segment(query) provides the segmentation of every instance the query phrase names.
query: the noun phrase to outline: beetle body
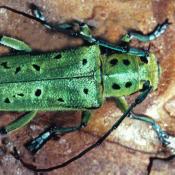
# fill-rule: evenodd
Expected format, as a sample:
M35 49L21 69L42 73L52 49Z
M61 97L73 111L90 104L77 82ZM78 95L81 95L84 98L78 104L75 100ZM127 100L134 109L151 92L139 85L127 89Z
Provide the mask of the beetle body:
M9 37L3 35L0 39L0 44L22 52L23 53L4 56L0 56L0 110L7 111L32 111L8 124L0 128L0 134L7 134L24 126L32 120L38 111L49 111L82 110L82 118L80 124L72 127L68 127L52 126L46 130L37 137L26 143L25 146L30 152L35 153L50 139L57 134L60 135L67 133L76 131L87 125L91 115L91 109L95 109L100 107L107 97L115 97L116 103L123 112L123 114L105 134L94 143L72 158L58 165L48 168L39 168L30 165L21 159L15 147L13 154L17 160L18 158L24 166L35 171L40 172L50 171L55 169L64 167L75 160L79 158L102 143L111 133L115 129L116 129L127 116L134 119L143 121L152 126L159 138L162 144L166 145L170 145L169 135L161 129L161 127L151 118L142 114L137 114L133 113L133 109L144 100L151 91L157 89L160 75L160 68L157 62L155 55L144 50L130 47L126 43L134 38L143 42L147 42L155 39L165 32L170 23L167 18L163 23L158 25L153 32L146 35L133 32L126 34L123 38L125 46L112 44L96 38L91 35L89 26L80 22L66 23L58 24L54 25L46 21L41 10L32 4L31 8L34 16L32 16L5 6L0 7L30 18L39 22L50 30L68 33L72 36L79 37L90 43L92 46L81 47L60 52L40 53L32 53L32 49L25 42ZM141 92L134 101L129 106L124 97L141 90ZM110 55L102 55L100 51L100 47L104 47L118 52ZM73 29L78 23L79 31Z
M150 56L149 63L146 64L138 57L125 54L114 54L108 57L100 55L100 50L98 46L94 45L87 47L82 47L60 52L54 52L39 54L31 54L4 56L0 58L0 72L1 76L0 83L0 95L1 103L0 101L1 110L10 111L30 111L37 110L42 111L65 110L79 110L92 109L100 107L105 98L113 96L116 97L125 96L136 92L142 88L145 81L149 80L154 86L156 89L158 80L158 65L153 54Z

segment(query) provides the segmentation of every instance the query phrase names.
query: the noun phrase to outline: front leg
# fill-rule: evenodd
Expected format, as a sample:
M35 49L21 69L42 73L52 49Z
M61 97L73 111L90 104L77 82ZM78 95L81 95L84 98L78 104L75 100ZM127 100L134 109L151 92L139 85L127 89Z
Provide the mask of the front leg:
M13 9L7 6L0 6L0 8L6 9L19 14L37 21L42 24L46 27L55 31L62 32L70 35L73 36L81 38L86 41L92 44L96 44L103 47L116 51L121 53L125 53L141 57L147 57L148 53L148 52L143 50L126 46L121 46L109 43L103 40L98 39L94 37L91 35L87 35L87 33L81 30L77 32L78 31L71 30L73 27L72 23L68 23L56 24L51 23L46 21L44 16L40 9L34 5L32 5L32 8L31 8L34 15L35 16L32 16L26 13L16 10ZM83 28L85 27L81 27L79 28Z
M158 24L156 28L151 32L147 34L143 34L136 32L130 32L122 37L122 41L129 42L133 39L136 39L142 42L148 42L154 40L164 33L168 27L171 23L170 23L167 18L162 24Z
M112 44L107 42L103 40L98 39L91 35L90 29L88 25L80 22L77 22L78 25L79 23L80 29L78 32L73 30L72 31L68 31L68 33L74 36L79 37L88 42L92 44L96 44L109 49L120 52L121 53L126 53L132 55L138 56L146 59L146 61L149 56L149 54L147 50L146 51L144 50L139 49L130 47L126 45L127 46L121 46ZM143 42L147 42L153 40L157 38L166 31L166 30L171 23L170 23L167 18L162 24L157 25L157 26L153 31L146 35L135 32L130 32L124 36L122 40L126 42L128 42L132 40L134 38L138 40ZM40 9L34 5L32 5L32 11L35 17L41 21L46 27L54 30L59 31L65 32L65 30L73 29L73 27L75 23L66 23L58 24L54 25L46 21L46 19Z
M147 51L146 51L139 49L126 46L121 46L109 43L103 40L98 39L93 36L92 35L89 27L87 24L77 21L70 23L53 24L47 21L46 20L45 16L44 16L42 11L36 6L32 4L31 7L32 12L36 19L46 27L53 30L60 32L66 33L73 36L81 38L86 41L92 44L96 44L103 47L116 51L121 53L125 53L142 57L147 57L148 54ZM79 30L80 31L74 30L75 25L77 25L79 26Z
M169 139L169 135L164 131L162 129L156 122L155 120L143 114L139 114L132 112L131 111L130 115L128 115L129 118L142 121L152 126L153 129L156 133L160 141L163 145L167 145L170 144ZM122 112L125 112L128 108L128 104L125 98L123 97L118 97L120 98L116 98L116 103L118 107L119 107Z

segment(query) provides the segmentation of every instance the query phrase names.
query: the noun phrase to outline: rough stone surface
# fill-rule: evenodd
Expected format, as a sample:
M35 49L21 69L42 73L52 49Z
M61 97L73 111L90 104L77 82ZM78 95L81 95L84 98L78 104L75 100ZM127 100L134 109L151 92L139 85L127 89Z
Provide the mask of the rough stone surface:
M148 98L134 111L146 114L155 119L165 131L175 136L175 55L174 51L175 47L175 0L169 0L101 0L52 0L48 1L44 0L0 0L0 5L5 5L30 14L29 4L33 3L41 8L46 16L47 20L54 22L62 22L74 20L78 20L83 21L94 27L92 34L113 43L117 43L123 34L124 34L130 29L141 31L144 33L150 32L157 24L163 22L167 17L172 24L164 35L154 41L150 42L151 49L156 55L163 70L158 90L150 94ZM173 175L175 173L174 166L174 158L169 150L161 146L153 130L145 124L135 120L126 119L123 123L109 138L106 142L80 159L66 167L49 173L41 173L52 175L57 174L66 175L70 174L75 175L87 175L91 174L112 175L123 175L127 174L134 175L146 175L149 171L150 175L163 174ZM75 155L88 145L96 141L114 122L122 114L116 107L112 99L109 99L100 109L93 112L93 117L87 128L82 131L68 134L54 139L50 141L34 156L27 152L23 145L26 141L36 136L52 123L56 123L63 126L69 125L73 125L79 122L80 112L56 112L40 113L28 126L5 137L1 137L0 150L0 175L11 174L18 175L22 174L31 175L35 173L24 168L10 153L11 149L15 145L20 151L21 156L28 162L35 164L39 167L48 167L64 161ZM27 43L35 50L45 51L56 50L72 47L77 47L86 44L80 39L71 38L63 34L50 32L40 24L32 20L9 11L0 8L0 34L10 36L21 39ZM20 113L12 113L0 112L0 127L19 117ZM133 41L131 46L147 48L150 44ZM9 49L0 46L0 53L5 54L9 52ZM135 95L128 98L129 103L134 99Z

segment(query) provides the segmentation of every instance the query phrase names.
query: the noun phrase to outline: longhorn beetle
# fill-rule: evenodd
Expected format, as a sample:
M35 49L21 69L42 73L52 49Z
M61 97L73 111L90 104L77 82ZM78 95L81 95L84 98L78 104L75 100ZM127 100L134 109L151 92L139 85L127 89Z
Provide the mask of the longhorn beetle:
M57 134L62 134L76 131L86 126L90 118L92 109L99 108L107 97L115 97L117 104L124 113L105 134L93 144L72 158L58 165L47 168L38 168L25 162L20 156L15 146L13 155L26 167L34 171L42 172L49 171L59 168L64 167L75 160L79 158L102 143L110 134L113 130L117 128L120 124L127 116L134 119L143 121L151 125L163 145L167 145L170 143L168 139L169 135L161 129L159 125L152 119L147 116L134 113L133 109L145 99L152 89L157 90L160 73L160 68L155 56L147 50L143 50L127 46L127 43L134 38L143 42L147 42L155 39L165 32L170 23L167 18L163 23L158 25L153 32L146 35L140 34L136 32L130 32L122 38L126 42L125 46L111 44L102 40L98 39L91 35L90 29L88 25L84 23L76 21L67 23L55 24L46 21L42 11L32 3L31 5L33 16L16 10L6 6L1 7L37 21L50 30L66 33L72 36L79 37L92 45L86 46L59 52L54 52L33 54L31 48L25 42L6 36L1 36L0 43L3 45L19 51L24 51L20 53L22 54L1 56L0 61L0 108L4 111L28 111L28 113L7 125L0 128L0 135L7 134L22 127L31 121L35 116L37 111L74 110L82 110L82 119L80 125L73 127L62 127L52 126L46 130L37 137L25 144L26 148L33 153L37 152L47 141ZM128 95L140 91L140 95L136 98L134 102L128 105L124 97ZM100 46L116 52L110 55L100 55ZM75 31L75 26L78 27Z

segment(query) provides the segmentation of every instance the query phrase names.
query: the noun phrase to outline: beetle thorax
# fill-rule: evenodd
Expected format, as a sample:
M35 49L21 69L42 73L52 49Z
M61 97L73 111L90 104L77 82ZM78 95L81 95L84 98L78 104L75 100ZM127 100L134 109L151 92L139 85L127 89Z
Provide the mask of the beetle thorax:
M158 65L154 55L152 53L150 56L149 60L147 64L145 63L138 57L125 54L114 54L112 55L104 58L103 65L102 64L103 75L104 91L105 97L112 97L126 96L136 92L142 88L145 81L149 81L155 90L157 87L159 77L158 72Z

